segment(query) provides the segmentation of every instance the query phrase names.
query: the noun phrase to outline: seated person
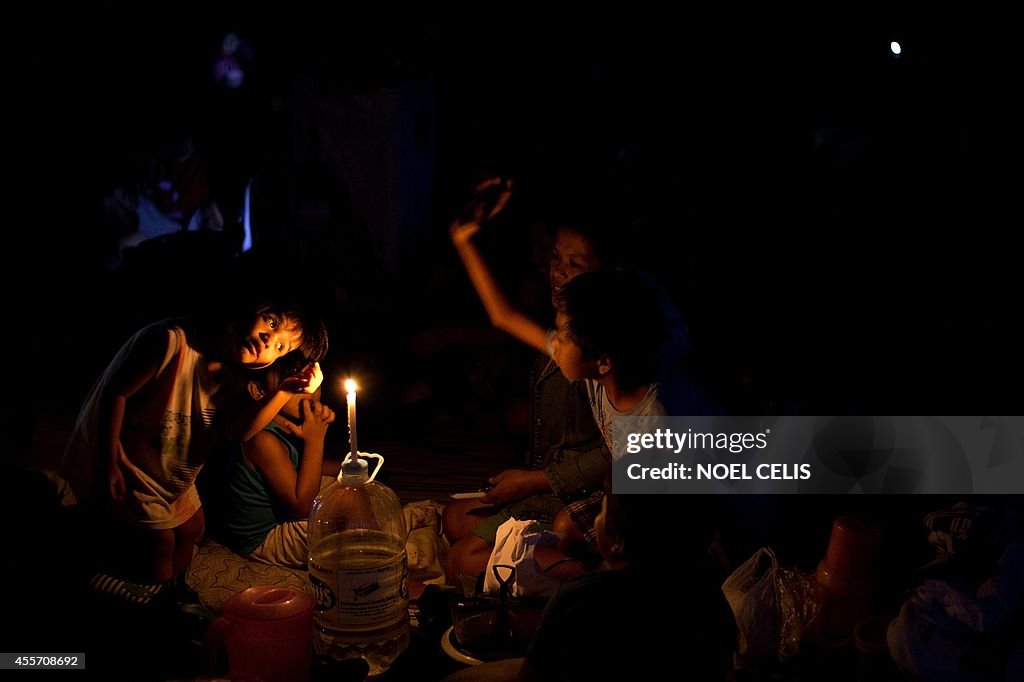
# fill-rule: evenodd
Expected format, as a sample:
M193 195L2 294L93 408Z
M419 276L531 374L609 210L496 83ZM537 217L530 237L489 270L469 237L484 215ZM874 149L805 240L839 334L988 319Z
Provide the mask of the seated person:
M313 394L323 379L317 362L326 350L326 332L321 322L290 303L242 305L234 314L198 315L148 324L125 343L95 384L84 402L61 463L60 473L90 516L88 535L96 550L96 572L90 583L95 591L114 595L138 604L169 603L165 595L193 598L181 587L206 519L194 481L219 442L244 442L262 429L295 393ZM292 351L312 364L293 376L283 376L275 391L254 402L242 394L249 373L264 370Z
M583 273L565 284L555 297L556 332L551 341L551 354L567 380L582 382L586 389L589 406L608 451L613 451L612 427L614 416L625 416L641 418L673 415L702 415L715 413L713 404L700 387L679 370L677 362L678 346L673 306L658 287L640 273L618 270ZM569 504L555 517L554 530L564 536L562 550L567 553L584 554L595 542L594 520L601 507L602 492L598 490L588 497Z
M594 523L596 544L605 561L602 569L562 584L545 609L520 670L520 680L661 679L669 675L694 680L726 680L735 636L735 624L720 587L722 577L708 550L713 530L699 520L709 516L697 513L698 498L668 495L606 495ZM662 524L652 523L650 519L664 519L674 530L667 536Z
M460 501L447 505L444 520L445 534L453 544L448 556L447 579L458 586L459 575L475 576L484 570L493 548L498 527L510 518L535 520L548 527L566 503L586 498L599 487L610 467L611 458L592 418L584 383L567 381L550 355L547 345L550 332L516 307L503 292L473 238L504 206L512 194L511 183L494 177L481 184L465 218L457 219L451 228L451 239L493 324L543 353L534 364L530 376L530 445L523 468L509 468L488 479L492 486L483 499ZM552 228L548 277L552 296L574 276L614 265L617 250L611 243L611 235L593 225L548 216L547 221ZM538 557L546 569L563 557L559 554ZM497 190L496 204L490 207L484 198L489 190ZM568 578L578 573L580 568L561 564ZM540 548L542 556L549 548Z
M524 659L506 659L482 664L448 675L443 682L469 682L482 680L565 681L676 679L707 681L732 679L731 656L736 640L735 620L720 588L724 575L708 548L716 530L707 520L719 517L703 496L611 494L609 477L594 524L596 545L604 561L600 569L563 583L546 606Z
M295 394L264 429L229 453L224 474L225 496L220 527L223 543L239 554L257 561L294 568L303 568L308 561L307 520L313 502L322 487L334 482L340 469L339 461L324 461L324 441L329 425L336 419L333 410L321 402L319 390L312 394ZM247 383L249 393L256 400L276 389L277 385L301 366L303 358L289 355Z

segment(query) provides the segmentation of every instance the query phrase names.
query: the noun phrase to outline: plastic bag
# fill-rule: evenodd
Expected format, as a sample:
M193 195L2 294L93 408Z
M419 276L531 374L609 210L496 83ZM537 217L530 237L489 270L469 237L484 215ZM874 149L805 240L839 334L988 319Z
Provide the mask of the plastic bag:
M816 614L819 602L813 578L797 571L780 568L775 554L770 548L761 548L749 559L737 568L723 583L722 590L733 612L738 632L738 653L748 659L776 658L780 660L796 655L804 632Z
M406 504L403 509L409 534L407 540L406 549L410 579L429 584L446 585L444 566L450 544L441 532L442 505L432 500L424 500Z
M558 543L559 536L551 531L532 531L537 525L535 521L510 518L497 529L495 544L486 567L483 590L486 593L498 593L500 586L493 569L495 565L515 566L515 580L510 593L510 597L549 596L553 594L559 583L544 572L534 557L534 549L539 546L552 546Z
M887 641L893 659L902 672L930 680L964 680L993 678L982 673L986 670L1008 669L1014 641L1019 642L1019 634L1014 629L1012 618L1024 598L1024 541L1017 540L1005 549L990 577L974 593L949 581L927 580L901 608L899 614L888 626ZM994 679L1022 679L1008 675L1001 677L995 674ZM1000 649L1002 642L1008 646L1005 650Z

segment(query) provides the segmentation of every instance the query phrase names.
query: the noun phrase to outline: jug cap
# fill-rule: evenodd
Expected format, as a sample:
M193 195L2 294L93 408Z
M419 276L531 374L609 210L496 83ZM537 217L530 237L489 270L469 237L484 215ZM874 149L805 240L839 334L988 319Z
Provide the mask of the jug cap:
M348 459L342 463L341 468L343 479L347 481L354 481L358 479L364 479L368 478L368 463L363 459L357 456Z
M258 586L249 588L231 598L224 606L223 615L236 620L262 621L283 620L310 614L316 602L307 595L292 589L273 586Z

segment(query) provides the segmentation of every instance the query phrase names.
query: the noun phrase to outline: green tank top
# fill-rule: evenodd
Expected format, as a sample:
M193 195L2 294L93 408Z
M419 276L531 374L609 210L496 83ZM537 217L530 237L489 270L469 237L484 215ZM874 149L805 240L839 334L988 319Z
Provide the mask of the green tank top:
M243 455L242 445L233 449L226 473L227 498L225 508L225 541L231 549L246 557L260 546L268 534L279 522L266 480ZM298 470L300 461L299 451L286 436L284 430L272 421L265 429L280 439L287 449L293 466Z

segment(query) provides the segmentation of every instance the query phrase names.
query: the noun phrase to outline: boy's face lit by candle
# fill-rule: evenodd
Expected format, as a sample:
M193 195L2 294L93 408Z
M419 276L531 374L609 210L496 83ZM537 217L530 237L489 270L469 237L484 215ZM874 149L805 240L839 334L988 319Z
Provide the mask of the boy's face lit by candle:
M556 316L556 334L552 342L554 360L565 377L571 381L588 378L595 379L599 378L600 374L597 361L586 356L583 350L568 331L568 317L563 313L559 312Z
M300 347L302 343L302 332L295 321L270 312L263 311L257 314L249 329L243 332L237 353L237 360L251 369L268 367L279 358Z

